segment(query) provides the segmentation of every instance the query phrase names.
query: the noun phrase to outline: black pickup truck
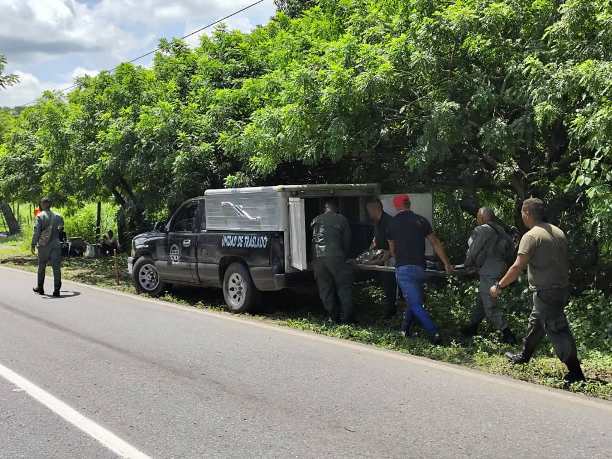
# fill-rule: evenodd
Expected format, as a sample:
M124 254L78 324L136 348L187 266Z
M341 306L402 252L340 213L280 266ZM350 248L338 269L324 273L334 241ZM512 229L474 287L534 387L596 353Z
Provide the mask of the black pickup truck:
M128 260L128 270L133 277L138 292L159 295L170 284L223 288L225 300L231 310L237 312L246 311L258 301L258 291L280 290L288 287L283 258L283 234L278 232L257 232L207 231L206 226L204 198L197 198L185 202L162 229L136 236L133 240L131 256Z
M365 202L369 197L379 195L379 187L375 184L350 184L346 185L288 185L268 187L210 190L206 191L205 196L191 199L182 204L165 225L151 232L138 235L133 239L131 255L128 261L128 268L138 292L159 295L171 284L222 288L227 308L234 312L246 312L257 304L260 292L314 286L311 268L310 223L321 210L325 199L333 196L339 203L340 212L348 218L353 234L353 257L367 249L371 240L372 228L365 211ZM424 195L423 213L431 212L431 195Z

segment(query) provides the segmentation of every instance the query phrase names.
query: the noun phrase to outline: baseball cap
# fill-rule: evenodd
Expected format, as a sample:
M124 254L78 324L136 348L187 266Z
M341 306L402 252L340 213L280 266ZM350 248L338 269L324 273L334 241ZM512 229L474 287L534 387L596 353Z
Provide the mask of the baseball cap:
M401 195L394 196L393 200L393 204L395 208L399 210L405 208L407 203L409 205L411 201L409 195L405 194L401 194Z

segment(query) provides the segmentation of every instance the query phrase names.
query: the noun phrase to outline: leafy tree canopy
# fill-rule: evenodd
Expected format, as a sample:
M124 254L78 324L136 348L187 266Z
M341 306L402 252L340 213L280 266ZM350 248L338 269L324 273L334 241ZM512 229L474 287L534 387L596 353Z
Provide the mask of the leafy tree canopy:
M68 200L112 197L128 210L132 208L136 225L211 187L279 183L379 181L387 191L417 188L456 191L465 196L486 192L511 208L532 194L551 202L552 218L574 228L576 242L596 255L610 250L612 219L612 9L608 0L325 0L315 1L277 1L279 13L266 25L246 34L220 27L193 49L180 41L163 41L151 69L125 64L114 72L80 79L78 88L64 98L48 93L34 106L23 111L5 131L0 149L0 191L30 201L43 190Z

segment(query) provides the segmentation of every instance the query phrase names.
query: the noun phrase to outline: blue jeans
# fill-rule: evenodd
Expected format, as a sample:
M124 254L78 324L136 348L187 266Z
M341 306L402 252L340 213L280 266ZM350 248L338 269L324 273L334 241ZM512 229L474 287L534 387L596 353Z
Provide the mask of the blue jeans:
M423 306L423 285L425 277L424 267L414 265L404 265L396 268L396 279L407 305L402 326L403 331L408 331L413 319L416 318L424 329L431 335L438 333L438 328L433 321L428 313Z

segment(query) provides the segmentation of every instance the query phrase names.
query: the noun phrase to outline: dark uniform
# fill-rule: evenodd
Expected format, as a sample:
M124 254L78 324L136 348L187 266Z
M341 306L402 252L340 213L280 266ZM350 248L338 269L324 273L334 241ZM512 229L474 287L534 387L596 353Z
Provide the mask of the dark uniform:
M33 236L31 246L38 249L38 290L42 293L44 289L44 283L47 263L51 263L54 277L54 290L58 295L61 288L61 254L62 246L60 238L60 230L64 225L62 217L49 210L40 213L36 218Z
M379 280L383 288L385 296L385 317L392 317L396 313L397 284L394 272L380 272L378 275ZM388 240L389 238L389 229L393 219L390 215L383 211L380 219L375 226L374 235L375 248L389 251L389 246Z
M467 328L475 333L478 326L485 317L496 329L503 331L508 329L508 324L498 303L490 294L490 289L505 273L507 266L504 256L496 250L498 237L505 230L495 223L489 222L475 228L468 243L469 247L466 256L465 267L477 267L480 280L479 285L479 301L472 313L470 324Z
M567 365L569 369L581 374L577 358L577 353L575 341L570 329L564 310L568 300L569 269L567 240L562 230L548 223L540 223L535 226L522 237L519 247L518 255L528 255L528 278L530 287L533 292L533 308L529 319L529 323L522 354L522 360L527 361L531 358L542 338L547 335L552 343L559 359Z
M351 232L349 224L345 217L335 212L325 212L314 219L311 224L313 232L313 266L321 300L333 320L345 323L351 321L353 312L352 293L353 269L346 261L350 250L351 238Z

